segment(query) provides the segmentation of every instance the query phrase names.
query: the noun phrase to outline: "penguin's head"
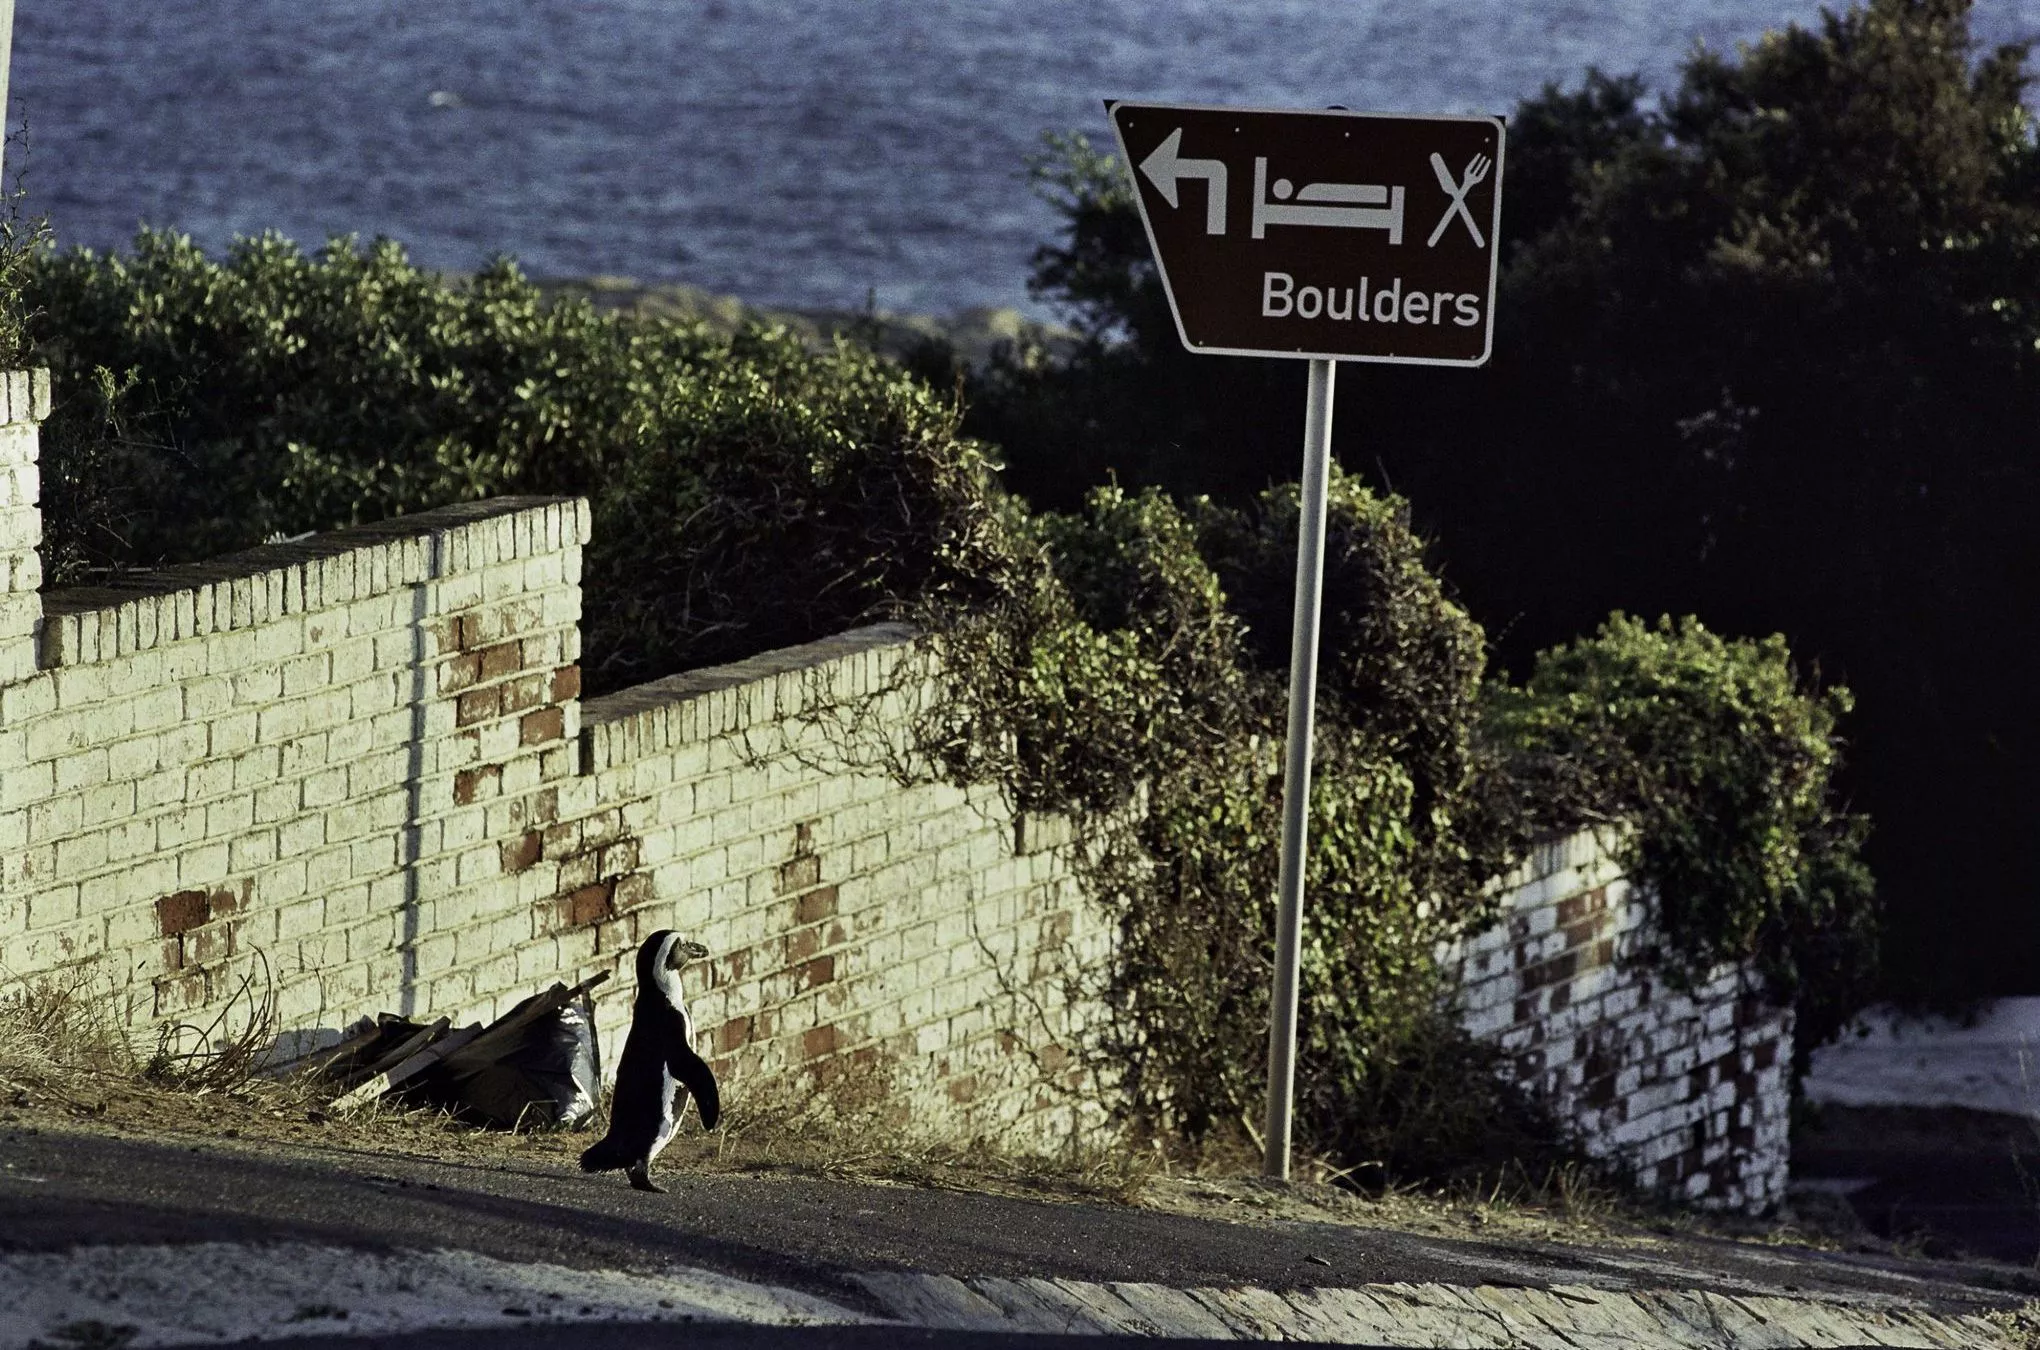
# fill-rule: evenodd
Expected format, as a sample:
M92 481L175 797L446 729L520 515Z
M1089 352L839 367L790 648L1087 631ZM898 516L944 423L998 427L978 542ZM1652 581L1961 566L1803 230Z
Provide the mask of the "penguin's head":
M684 1007L680 973L688 963L707 956L709 950L700 943L684 939L674 930L659 930L645 940L637 954L637 973L640 992L655 988L667 1002L677 1007Z

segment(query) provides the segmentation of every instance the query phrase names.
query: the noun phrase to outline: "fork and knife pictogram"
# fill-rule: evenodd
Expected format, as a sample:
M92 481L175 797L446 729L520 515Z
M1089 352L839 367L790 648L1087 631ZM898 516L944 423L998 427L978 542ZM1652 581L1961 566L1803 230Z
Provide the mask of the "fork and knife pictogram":
M1466 197L1476 185L1484 180L1492 167L1492 161L1483 154L1476 154L1466 167L1463 180L1456 181L1442 156L1434 151L1430 156L1430 162L1439 184L1452 200L1427 241L1427 247L1435 247L1455 216L1462 218L1477 248L1485 248L1485 240L1466 202Z

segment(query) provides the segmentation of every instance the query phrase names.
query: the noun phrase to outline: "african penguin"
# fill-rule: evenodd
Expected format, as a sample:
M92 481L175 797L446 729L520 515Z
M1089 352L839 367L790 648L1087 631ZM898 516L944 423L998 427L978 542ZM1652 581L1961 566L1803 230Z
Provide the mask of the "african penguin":
M679 974L688 962L708 955L706 947L663 929L647 938L636 955L637 994L612 1096L608 1135L585 1151L579 1163L585 1172L626 1169L634 1189L657 1192L664 1190L649 1179L649 1164L676 1134L685 1104L684 1090L693 1094L704 1128L713 1129L719 1116L719 1093L712 1071L693 1049L693 1025L685 1005Z

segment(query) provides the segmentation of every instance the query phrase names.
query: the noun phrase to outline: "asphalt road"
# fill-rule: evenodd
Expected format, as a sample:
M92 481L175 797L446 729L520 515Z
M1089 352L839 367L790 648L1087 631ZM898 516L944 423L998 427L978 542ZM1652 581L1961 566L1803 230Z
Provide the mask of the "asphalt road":
M85 1244L282 1240L382 1250L446 1248L589 1269L652 1269L676 1263L806 1290L854 1307L869 1303L847 1272L883 1270L1152 1282L1175 1287L1244 1283L1273 1288L1393 1282L1522 1285L1583 1282L1618 1287L1688 1288L1749 1283L1798 1294L1894 1293L1957 1305L2040 1291L2031 1275L2008 1266L1922 1262L1695 1239L1644 1252L1523 1242L1466 1242L1330 1223L1213 1221L1120 1206L1052 1203L981 1194L798 1177L665 1174L669 1195L635 1193L619 1179L533 1164L469 1165L335 1149L138 1138L17 1126L0 1127L0 1251L54 1251Z
M1867 1229L1883 1238L1908 1241L1928 1253L1956 1250L2012 1264L2031 1266L2040 1250L2040 1136L2029 1118L1951 1108L1853 1107L1830 1105L1820 1109L1816 1123L1794 1138L1794 1180L1825 1183L1851 1206Z

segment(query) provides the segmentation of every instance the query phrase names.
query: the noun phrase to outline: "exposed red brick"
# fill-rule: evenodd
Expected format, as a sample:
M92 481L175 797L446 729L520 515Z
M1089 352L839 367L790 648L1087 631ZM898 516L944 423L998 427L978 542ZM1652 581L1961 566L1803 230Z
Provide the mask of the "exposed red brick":
M181 969L184 961L182 937L170 937L163 941L162 948L161 964L166 971L175 971Z
M752 952L748 947L726 953L722 959L724 980L729 983L741 982L746 976L750 968Z
M1580 966L1579 952L1567 951L1523 970L1522 979L1525 988L1533 989L1546 987L1570 979Z
M494 628L491 615L486 611L477 610L458 616L458 646L463 650L475 650L487 645L493 640Z
M536 831L527 831L516 839L504 843L501 847L502 869L505 874L513 874L526 870L538 862L543 852L543 842L541 834Z
M1553 988L1547 1003L1547 1011L1555 1014L1570 1004L1572 989L1571 983L1560 983Z
M483 649L474 656L479 666L480 681L490 681L501 679L521 669L522 665L520 644L514 641L497 644Z
M958 1104L968 1103L975 1098L978 1086L976 1074L966 1074L950 1079L945 1085L945 1091L952 1101Z
M800 924L809 924L834 916L837 911L838 890L834 885L810 891L800 896L796 902L795 921Z
M837 1028L832 1024L814 1027L804 1033L802 1039L803 1057L811 1059L834 1053L837 1045Z
M468 691L460 695L456 705L456 725L465 727L495 717L499 710L500 691L496 687Z
M1561 900L1556 907L1556 921L1561 926L1569 925L1585 917L1605 911L1607 907L1606 887L1601 887Z
M813 829L813 822L800 822L795 825L795 839L794 852L796 856L806 855L812 851Z
M656 898L653 880L648 874L636 873L619 878L614 882L613 904L616 909L620 910L648 903Z
M242 896L237 896L234 891L226 889L216 889L208 897L209 918L215 920L235 914L240 907ZM250 883L243 882L243 896L249 891Z
M802 929L787 935L785 939L785 962L790 967L814 955L820 948L820 934L812 929Z
M1776 1040L1761 1042L1753 1051L1752 1067L1758 1070L1769 1068L1776 1062L1779 1046Z
M456 772L454 780L453 795L456 805L470 805L484 795L494 795L494 789L500 777L498 766L486 765Z
M439 669L439 689L441 693L455 693L472 688L482 678L480 658L468 653L457 657L443 663Z
M729 1054L749 1042L751 1030L751 1017L740 1015L727 1021L718 1029L712 1042L718 1054Z
M600 882L573 892L567 899L569 925L578 927L601 922L614 917L612 883Z
M582 689L581 667L577 664L569 664L558 668L553 673L551 685L550 702L562 703L579 697Z
M834 957L829 954L807 962L801 969L804 989L811 989L831 982L835 979Z
M820 860L816 855L798 856L778 868L777 893L783 895L812 888L820 883Z
M175 937L203 925L210 917L207 894L201 890L187 890L160 898L156 903L160 934L165 937Z
M511 681L501 687L501 708L505 715L538 706L543 703L549 682L545 676L538 674L529 674Z
M440 653L452 652L459 648L461 632L458 618L448 617L431 622L425 629L432 636L434 650Z
M563 737L564 725L563 710L558 707L549 707L523 716L520 725L520 744L530 746Z
M1584 1058L1582 1069L1582 1100L1589 1106L1597 1109L1609 1107L1616 1102L1616 1083L1619 1061L1607 1054L1602 1047L1596 1046Z
M1576 949L1588 946L1605 931L1605 915L1591 915L1559 928L1568 949Z

